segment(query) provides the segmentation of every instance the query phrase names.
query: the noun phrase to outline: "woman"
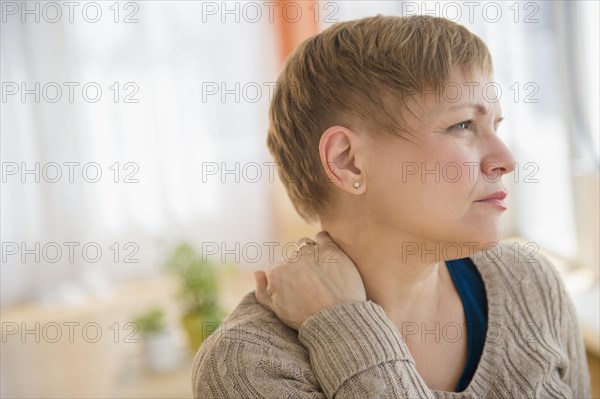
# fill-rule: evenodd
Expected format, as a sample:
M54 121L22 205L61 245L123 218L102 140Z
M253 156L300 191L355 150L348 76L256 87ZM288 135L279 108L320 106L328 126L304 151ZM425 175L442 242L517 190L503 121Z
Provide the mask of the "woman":
M573 305L554 266L542 255L518 245L502 242L501 216L506 207L502 176L513 171L515 161L496 133L503 117L497 97L493 97L492 65L488 49L480 39L458 24L439 18L423 16L403 17L379 16L337 24L304 42L286 62L270 110L269 148L280 167L280 176L298 213L307 221L320 221L322 230L313 241L306 239L294 256L255 274L257 285L201 347L194 361L193 382L195 397L306 398L443 398L590 397L590 384L584 349Z

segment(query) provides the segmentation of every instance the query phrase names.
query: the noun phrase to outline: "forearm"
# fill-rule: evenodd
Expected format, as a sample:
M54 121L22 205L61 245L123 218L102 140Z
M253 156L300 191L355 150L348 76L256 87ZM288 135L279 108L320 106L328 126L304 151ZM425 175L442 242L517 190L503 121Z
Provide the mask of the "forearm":
M299 331L299 339L309 352L311 366L327 398L346 398L367 397L390 398L433 398L433 395L416 371L414 360L401 336L396 328L380 306L370 301L354 301L329 307L318 312L305 321Z

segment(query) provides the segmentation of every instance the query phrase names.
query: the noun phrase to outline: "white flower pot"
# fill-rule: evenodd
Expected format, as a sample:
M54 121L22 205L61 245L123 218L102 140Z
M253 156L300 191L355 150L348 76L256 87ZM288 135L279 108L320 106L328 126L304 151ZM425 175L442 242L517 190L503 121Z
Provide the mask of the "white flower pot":
M180 361L180 352L177 347L174 331L166 329L159 332L144 335L143 339L147 366L152 371L158 373L164 373L173 371L178 368Z

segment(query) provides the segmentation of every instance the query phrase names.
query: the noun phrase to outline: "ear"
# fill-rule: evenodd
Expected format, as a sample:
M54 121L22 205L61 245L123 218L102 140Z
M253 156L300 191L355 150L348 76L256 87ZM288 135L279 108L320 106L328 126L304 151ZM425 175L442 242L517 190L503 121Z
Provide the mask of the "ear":
M359 141L359 137L356 132L342 126L332 126L325 131L322 135L319 144L319 150L321 162L329 178L327 182L334 184L341 189L347 192L355 194L363 194L366 188L366 181L362 166L357 158L357 148ZM354 186L358 182L358 187Z

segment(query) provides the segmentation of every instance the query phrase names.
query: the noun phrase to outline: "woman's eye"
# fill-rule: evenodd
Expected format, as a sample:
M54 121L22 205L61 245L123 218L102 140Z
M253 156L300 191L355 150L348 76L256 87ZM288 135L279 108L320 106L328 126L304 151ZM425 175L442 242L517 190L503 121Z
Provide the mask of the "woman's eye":
M449 130L469 130L472 128L473 122L472 120L468 120L457 124L450 127Z

